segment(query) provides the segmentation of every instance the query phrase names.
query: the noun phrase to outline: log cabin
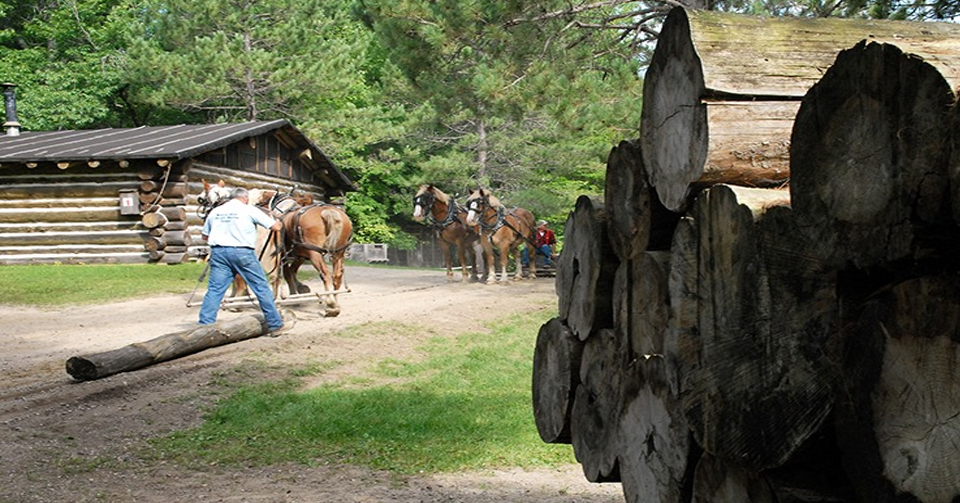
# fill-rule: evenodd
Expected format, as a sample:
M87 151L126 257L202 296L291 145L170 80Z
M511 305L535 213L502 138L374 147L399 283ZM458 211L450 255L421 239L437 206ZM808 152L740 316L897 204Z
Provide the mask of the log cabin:
M286 120L258 121L229 124L155 126L86 130L20 132L15 119L11 121L8 112L7 134L0 136L0 264L63 263L181 263L204 255L207 248L200 235L202 224L198 203L204 180L214 183L222 179L228 186L288 190L295 188L319 201L342 203L343 195L358 188L312 141Z

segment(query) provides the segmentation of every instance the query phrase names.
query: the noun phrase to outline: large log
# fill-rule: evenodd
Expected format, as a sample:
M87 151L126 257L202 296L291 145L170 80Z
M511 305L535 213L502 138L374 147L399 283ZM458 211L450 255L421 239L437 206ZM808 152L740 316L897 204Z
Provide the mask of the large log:
M893 42L935 64L954 86L960 85L960 26L952 23L920 23L855 20L753 17L712 11L688 10L678 7L667 16L645 78L640 140L645 167L665 206L677 212L687 207L689 186L701 179L768 187L787 181L789 174L784 149L789 144L791 120L798 102L832 64L838 52L864 39ZM724 140L720 135L736 132Z
M861 501L880 502L920 501L926 503L948 503L960 498L960 459L957 448L960 443L960 316L960 293L955 274L909 279L876 293L858 305L857 298L845 310L852 312L845 333L848 357L844 365L844 396L837 413L837 437L846 469Z
M0 208L0 223L26 223L49 222L106 222L121 221L127 217L121 216L119 203L113 207L72 207L46 208L42 207L20 208Z
M803 226L820 231L818 239L824 258L839 268L848 263L860 268L874 266L903 259L917 259L929 254L945 236L956 235L956 226L950 217L947 202L949 150L944 147L948 142L945 120L953 99L950 86L935 67L890 45L872 43L858 45L842 52L820 82L808 92L797 115L791 146L792 179L790 188L796 217Z
M593 330L612 327L612 310L611 287L618 262L610 247L606 232L604 207L602 203L587 196L580 196L565 225L565 246L558 261L556 288L558 295L559 315L581 340L586 340Z
M644 250L668 250L673 230L680 215L665 208L651 185L636 141L622 141L619 145L613 148L608 156L604 194L604 206L607 213L606 223L612 249L621 261L634 257Z
M684 321L685 330L666 331L668 335L678 337L678 341L664 344L677 352L672 356L680 379L680 393L685 414L697 441L707 452L758 472L781 465L822 425L834 402L834 361L830 360L832 335L836 333L835 304L830 302L834 284L804 277L773 249L771 264L767 264L764 243L782 238L782 232L764 240L762 221L767 213L779 207L788 212L788 198L785 190L751 189L720 185L703 192L694 208L698 241L697 257L671 257L679 264L696 264L696 297L678 299L677 304L695 302L696 324ZM785 271L770 272L775 267L786 267ZM789 219L778 220L778 225L787 225ZM692 249L688 244L677 251ZM803 247L792 252L803 254Z
M571 415L571 441L576 459L580 462L586 479L592 482L612 482L621 480L617 462L620 418L622 406L624 376L629 360L626 342L619 339L612 329L604 328L596 331L585 343L580 367L580 384L577 388Z
M669 252L643 252L634 258L620 263L614 278L612 299L614 328L624 340L629 341L629 349L638 357L664 354L663 343L667 322L669 299L667 274L669 269Z
M66 363L66 371L75 379L83 381L99 379L114 374L135 370L218 346L240 341L265 334L269 331L261 313L221 322L211 326L204 326L164 335L144 342L131 344L121 348L105 352L69 358Z
M546 443L556 443L567 444L571 443L570 428L570 416L576 388L580 382L580 367L583 348L583 344L563 323L559 318L553 318L540 327L536 342L533 363L533 376L532 389L534 418L541 439Z
M684 501L689 486L688 473L698 454L695 444L690 439L689 428L684 418L678 398L670 390L666 380L667 365L661 354L647 358L641 357L633 361L624 377L622 396L622 411L619 420L617 455L622 487L626 503L674 503Z
M130 230L100 231L61 231L18 233L0 232L0 247L13 246L67 245L102 245L125 244L141 244L149 236L144 232L133 229Z
M118 198L119 191L123 189L137 189L136 181L107 181L85 182L67 182L54 181L48 184L44 183L31 183L0 185L0 195L8 199L32 199L65 198L111 197Z
M730 462L704 453L696 466L691 503L780 503L774 494L764 476L736 465Z

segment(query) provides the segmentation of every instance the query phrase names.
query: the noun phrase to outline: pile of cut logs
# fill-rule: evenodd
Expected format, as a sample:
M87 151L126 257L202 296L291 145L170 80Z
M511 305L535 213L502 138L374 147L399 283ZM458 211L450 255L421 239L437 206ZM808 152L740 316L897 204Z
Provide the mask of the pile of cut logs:
M949 503L960 496L960 157L960 111L953 90L960 81L960 24L762 19L677 8L667 17L647 76L640 139L621 142L609 155L603 200L580 196L567 221L556 281L560 312L539 329L533 364L533 405L537 428L545 443L569 443L590 482L620 481L628 502L902 502Z

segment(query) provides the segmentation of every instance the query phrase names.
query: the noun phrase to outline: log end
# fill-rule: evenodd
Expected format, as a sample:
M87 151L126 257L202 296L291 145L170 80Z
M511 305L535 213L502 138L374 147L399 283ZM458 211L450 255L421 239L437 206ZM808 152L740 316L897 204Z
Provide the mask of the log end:
M99 377L97 366L91 361L82 357L72 357L67 360L65 367L68 374L75 379L81 381L95 380Z

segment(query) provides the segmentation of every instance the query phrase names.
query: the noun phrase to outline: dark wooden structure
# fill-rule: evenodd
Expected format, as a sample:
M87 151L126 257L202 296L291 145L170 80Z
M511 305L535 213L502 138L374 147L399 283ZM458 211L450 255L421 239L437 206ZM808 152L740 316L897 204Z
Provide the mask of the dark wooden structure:
M203 191L202 182L223 180L230 186L287 190L294 187L320 201L336 201L357 187L314 143L285 119L231 124L162 126L114 129L30 132L0 136L0 264L49 263L180 263L203 254L207 248L200 238L201 221L197 198Z
M558 317L546 321L537 336L532 387L535 423L544 442L570 443L588 481L621 481L626 503L951 502L960 500L960 420L957 390L960 379L960 292L957 259L960 243L960 108L955 90L960 79L960 24L872 22L859 20L765 19L676 8L666 19L646 78L640 139L621 142L608 157L603 205L582 195L566 222L567 244L557 270Z

